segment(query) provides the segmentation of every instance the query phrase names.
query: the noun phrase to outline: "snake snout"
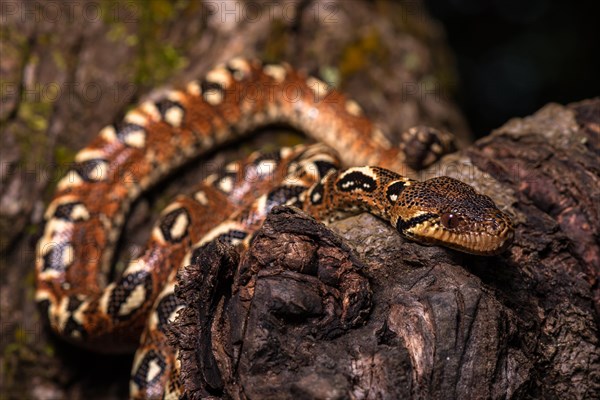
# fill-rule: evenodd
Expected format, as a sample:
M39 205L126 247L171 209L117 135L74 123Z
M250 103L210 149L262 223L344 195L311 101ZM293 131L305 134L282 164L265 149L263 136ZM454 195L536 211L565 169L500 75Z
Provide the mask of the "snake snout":
M494 255L504 252L512 242L514 237L514 232L510 216L499 210L490 198L479 194L472 202L464 202L459 208L460 214L462 221L458 229L454 230L458 234L450 236L448 247L452 247L465 252L480 255Z
M488 213L489 217L484 220L480 227L470 234L469 237L475 254L492 255L501 253L511 244L514 237L514 232L510 218L505 214L495 208Z

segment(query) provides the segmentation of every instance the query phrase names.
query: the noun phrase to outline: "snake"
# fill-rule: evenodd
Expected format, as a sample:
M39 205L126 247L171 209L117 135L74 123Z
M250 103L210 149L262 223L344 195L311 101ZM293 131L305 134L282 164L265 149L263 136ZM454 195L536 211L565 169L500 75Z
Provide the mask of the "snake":
M44 230L36 248L36 300L51 329L64 340L94 351L116 353L136 351L130 379L130 396L137 399L186 398L179 376L179 361L167 338L168 327L183 306L174 293L178 269L193 262L198 251L213 241L223 241L244 250L272 208L278 205L295 206L325 223L366 211L388 222L403 237L424 245L436 245L478 255L496 255L506 250L513 240L514 232L510 217L496 206L492 199L463 182L446 176L420 181L407 177L414 172L415 158L424 163L442 151L445 141L413 129L397 146L365 114L358 104L322 80L307 75L285 63L273 64L237 57L215 67L202 77L145 102L127 112L120 121L103 128L86 147L79 151L66 175L57 182L55 194L44 212ZM220 171L208 176L188 196L180 195L162 211L152 229L143 255L129 262L119 278L108 282L114 264L115 248L129 210L137 197L185 164L263 127L282 123L303 132L317 144L286 147L271 153L254 153L243 160L227 164ZM415 141L423 148L411 153Z

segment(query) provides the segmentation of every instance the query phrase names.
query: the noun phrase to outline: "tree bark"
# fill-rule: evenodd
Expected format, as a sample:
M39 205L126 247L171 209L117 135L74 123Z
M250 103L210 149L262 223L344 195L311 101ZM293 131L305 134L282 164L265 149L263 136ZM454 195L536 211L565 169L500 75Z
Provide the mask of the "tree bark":
M465 148L470 139L465 122L450 98L455 81L443 34L419 2L313 1L252 2L259 8L239 6L232 13L219 7L220 2L102 2L87 0L56 9L57 2L14 2L3 8L0 30L2 88L1 127L0 268L0 392L8 399L105 399L126 397L131 356L112 357L85 352L65 344L47 332L33 302L34 245L41 233L42 214L55 186L79 150L104 126L123 116L126 107L166 89L198 77L220 61L239 55L286 62L337 85L362 105L366 114L381 123L395 140L407 127L424 124L454 131L462 152L444 159L437 171L463 179L489 194L515 216L518 232L515 244L508 254L490 260L408 243L375 218L365 215L333 225L334 234L298 215L282 210L263 231L263 246L269 246L269 232L304 221L325 241L298 245L297 258L323 247L336 254L340 277L325 279L284 263L273 277L257 274L267 289L300 297L300 312L290 303L282 303L283 320L301 334L291 342L308 347L294 363L304 372L289 377L303 378L292 387L281 374L271 387L248 363L258 361L252 353L244 353L243 375L236 375L218 358L220 389L233 395L298 394L306 397L358 395L447 397L468 394L518 398L529 397L590 398L598 391L598 243L599 110L598 99L567 106L550 105L529 119L511 121L489 138ZM155 218L167 201L222 165L255 147L265 148L298 143L300 136L274 128L235 148L228 148L182 171L177 180L165 183L141 199L129 217L118 258L124 260L138 255ZM276 322L281 316L274 308L247 309L259 328L258 311ZM341 318L336 314L345 299L357 299L370 295ZM305 342L304 332L311 332L322 358ZM261 264L246 255L242 264L251 272ZM232 318L231 310L219 314L223 323ZM332 319L317 320L325 308ZM294 292L301 283L310 290L305 293ZM237 280L232 288L242 291L243 285ZM291 233L286 238L304 244ZM353 292L354 284L365 292Z
M452 172L491 195L515 218L516 240L508 252L496 257L471 256L436 247L426 247L404 240L387 223L365 214L332 224L331 231L293 208L275 208L240 263L222 264L224 271L237 271L224 291L208 285L214 273L204 274L207 265L218 266L203 259L181 274L179 295L189 303L175 325L175 343L181 345L185 382L192 399L212 395L218 398L338 399L351 398L430 398L590 399L600 395L600 350L598 346L598 307L600 184L599 166L600 98L563 107L552 103L528 118L512 120L491 135L460 153L446 158L435 168ZM219 305L206 313L209 304ZM194 343L204 344L201 352Z

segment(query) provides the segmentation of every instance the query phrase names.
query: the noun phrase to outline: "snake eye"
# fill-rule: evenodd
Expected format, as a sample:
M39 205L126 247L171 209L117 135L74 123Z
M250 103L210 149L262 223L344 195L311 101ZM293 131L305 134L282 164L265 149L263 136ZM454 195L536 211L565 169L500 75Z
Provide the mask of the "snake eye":
M455 214L451 212L447 212L449 213L443 213L441 216L441 222L443 226L449 229L453 229L458 227L460 223L460 218Z

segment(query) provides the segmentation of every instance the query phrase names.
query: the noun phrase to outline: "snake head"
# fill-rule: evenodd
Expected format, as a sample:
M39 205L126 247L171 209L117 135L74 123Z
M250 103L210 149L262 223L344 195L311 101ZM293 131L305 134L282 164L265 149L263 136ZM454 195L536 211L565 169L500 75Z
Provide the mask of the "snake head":
M413 182L403 190L392 212L399 216L395 227L405 236L420 243L431 245L440 245L473 254L484 255L494 255L503 252L512 242L514 235L512 224L508 215L499 210L491 198L476 192L471 186L450 177L439 177L420 182Z

